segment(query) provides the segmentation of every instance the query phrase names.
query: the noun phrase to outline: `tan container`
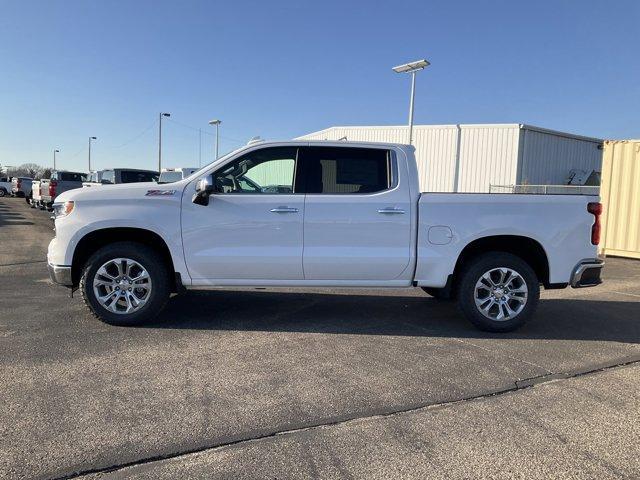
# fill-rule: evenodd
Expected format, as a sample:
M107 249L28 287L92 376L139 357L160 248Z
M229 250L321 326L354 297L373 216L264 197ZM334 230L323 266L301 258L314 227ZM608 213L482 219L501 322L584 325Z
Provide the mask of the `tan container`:
M640 140L630 140L628 141L605 141L604 148L601 193L601 197L604 208L602 220L603 231L601 245L601 249L604 254L640 259Z

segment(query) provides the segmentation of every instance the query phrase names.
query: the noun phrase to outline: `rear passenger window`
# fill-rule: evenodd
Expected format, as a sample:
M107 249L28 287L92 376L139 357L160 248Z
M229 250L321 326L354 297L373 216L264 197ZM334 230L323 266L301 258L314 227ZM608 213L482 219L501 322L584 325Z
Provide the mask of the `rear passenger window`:
M374 193L388 189L391 184L391 173L389 151L381 149L353 148L344 147L309 147L304 149L303 164L306 186L305 193L344 194Z

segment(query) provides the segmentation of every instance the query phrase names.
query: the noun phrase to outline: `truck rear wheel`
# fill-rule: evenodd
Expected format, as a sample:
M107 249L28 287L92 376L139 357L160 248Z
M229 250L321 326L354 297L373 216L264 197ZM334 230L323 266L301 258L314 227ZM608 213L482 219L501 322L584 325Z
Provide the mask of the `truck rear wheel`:
M520 327L531 318L537 306L540 292L539 281L533 269L519 257L505 252L489 252L472 260L462 273L458 287L458 305L465 317L479 329L492 332L510 332Z
M108 324L128 326L141 324L153 318L163 309L170 295L170 277L163 258L154 250L144 245L132 242L118 242L101 248L89 258L84 267L80 282L80 289L83 300L95 317Z

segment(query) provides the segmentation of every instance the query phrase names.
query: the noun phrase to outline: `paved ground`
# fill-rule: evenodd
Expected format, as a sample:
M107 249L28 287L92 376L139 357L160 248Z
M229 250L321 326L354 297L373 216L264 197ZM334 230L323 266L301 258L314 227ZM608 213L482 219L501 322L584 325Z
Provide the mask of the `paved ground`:
M477 332L461 319L452 305L438 303L417 289L390 292L310 290L304 293L270 290L232 290L190 293L173 299L159 320L143 329L104 326L85 313L80 301L48 282L43 254L53 233L47 213L28 209L21 199L0 199L0 478L64 478L85 474L174 478L178 476L268 478L299 477L545 477L571 473L575 478L638 476L639 417L640 303L640 262L610 258L605 273L607 284L594 289L545 292L535 321L518 332L501 336Z

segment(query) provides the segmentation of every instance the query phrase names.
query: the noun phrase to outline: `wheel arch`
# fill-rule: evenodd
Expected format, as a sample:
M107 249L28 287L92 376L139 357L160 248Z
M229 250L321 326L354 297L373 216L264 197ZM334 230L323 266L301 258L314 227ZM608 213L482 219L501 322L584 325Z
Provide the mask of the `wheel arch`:
M111 227L90 231L80 239L74 250L72 264L72 280L74 285L78 285L82 274L83 267L90 256L103 247L118 242L134 242L144 245L153 249L161 255L166 264L173 282L173 291L177 291L181 289L181 283L176 273L175 268L169 247L163 238L157 233L147 229L134 227Z
M465 265L471 260L482 254L490 252L500 252L513 254L529 264L536 274L540 282L547 288L551 287L549 280L549 261L546 252L541 244L536 240L530 237L515 235L493 235L476 239L466 245L459 255L454 268L453 274L448 283L452 286L455 286Z

